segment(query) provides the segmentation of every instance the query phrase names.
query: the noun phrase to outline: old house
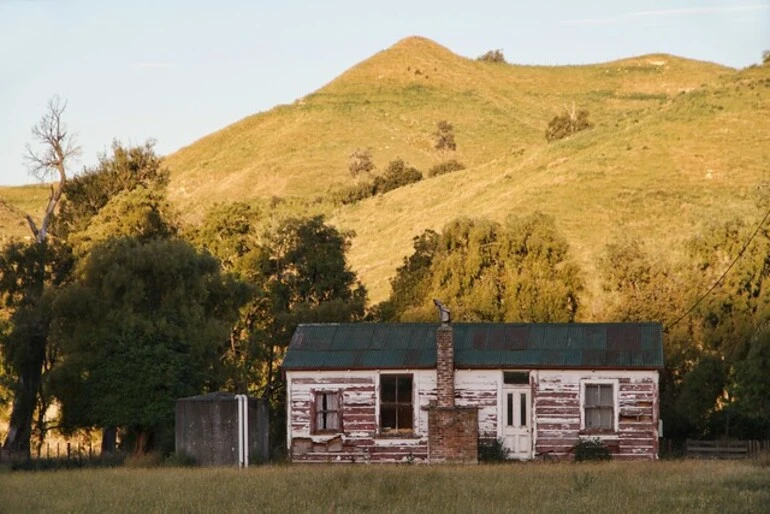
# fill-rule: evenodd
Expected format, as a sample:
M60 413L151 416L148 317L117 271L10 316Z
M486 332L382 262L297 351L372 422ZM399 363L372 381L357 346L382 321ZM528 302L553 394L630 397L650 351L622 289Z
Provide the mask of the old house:
M658 452L659 409L658 374L663 365L661 325L654 323L596 324L520 324L466 323L448 324L310 324L297 327L283 363L287 388L287 444L293 461L313 462L476 462L478 438L504 441L511 458L527 460L546 453L568 458L572 447L583 438L599 438L618 459L656 459Z

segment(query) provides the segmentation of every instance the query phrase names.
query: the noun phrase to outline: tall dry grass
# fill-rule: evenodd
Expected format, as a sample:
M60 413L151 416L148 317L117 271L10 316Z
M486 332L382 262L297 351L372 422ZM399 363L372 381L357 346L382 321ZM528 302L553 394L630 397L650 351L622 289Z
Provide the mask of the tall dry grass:
M269 466L240 471L235 469L118 469L39 473L7 473L0 475L0 512L395 512L592 512L660 512L739 513L766 512L770 502L770 471L747 462L670 462L582 464L518 464L465 467L423 466Z

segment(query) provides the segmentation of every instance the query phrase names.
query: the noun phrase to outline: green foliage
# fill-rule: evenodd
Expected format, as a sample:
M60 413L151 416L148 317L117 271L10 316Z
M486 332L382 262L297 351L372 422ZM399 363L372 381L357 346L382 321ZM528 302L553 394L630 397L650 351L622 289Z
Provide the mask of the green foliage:
M69 240L78 255L87 254L94 246L107 242L112 239L130 237L141 241L174 236L178 231L178 226L174 220L177 215L165 198L164 193L138 186L136 188L119 192L113 197L94 215L89 219L89 223L83 230L70 233Z
M373 162L371 150L367 148L357 148L349 156L348 166L351 176L355 178L364 173L368 173L375 169L375 166Z
M715 408L717 398L721 397L727 384L727 370L724 363L720 357L711 355L704 355L693 368L683 379L676 406L678 411L699 434L710 435L706 433L710 416Z
M366 198L380 194L384 194L395 189L420 181L423 177L421 172L415 168L408 165L400 158L390 162L383 175L377 176L371 181L363 183L343 189L334 195L335 199L343 204L349 204L357 202Z
M97 166L88 169L66 182L63 190L64 196L60 203L60 209L55 226L57 234L63 237L74 231L82 231L87 227L90 220L114 197L122 192L130 191L140 186L149 189L165 187L168 181L168 170L162 167L162 159L154 153L154 141L149 141L140 146L123 146L119 141L113 141L111 156L101 155Z
M437 123L437 128L433 135L435 139L434 148L440 151L456 151L456 145L453 126L447 120L442 120Z
M451 159L435 165L429 169L428 174L429 177L433 177L457 171L460 171L465 169L464 165L455 159Z
M480 437L478 444L478 458L480 463L494 463L507 462L510 453L510 449L506 448L502 439L481 439Z
M374 177L374 194L383 194L392 190L414 183L419 182L423 177L421 172L415 168L406 164L403 159L398 158L390 162L387 167L383 176Z
M576 462L589 461L606 461L611 460L611 451L604 445L600 439L596 438L589 439L582 439L571 448Z
M138 434L136 452L143 453L152 447L152 436L161 428L173 426L173 405L177 398L198 394L204 390L217 364L217 343L225 339L248 292L243 284L221 273L217 261L209 255L200 253L183 241L172 239L140 240L122 237L94 247L77 271L75 283L63 290L55 302L57 338L61 343L62 364L54 371L54 389L62 405L62 425L71 427L84 426L123 426Z
M475 60L483 62L500 63L506 63L502 49L496 49L494 50L490 50L480 56Z
M384 318L394 320L429 320L435 317L432 298L441 298L457 319L472 321L490 321L549 322L574 320L578 307L578 295L583 287L578 268L567 256L568 246L556 229L553 219L539 213L523 218L510 217L504 225L484 220L458 219L447 225L440 236L427 232L415 240L415 253L405 259L392 282L392 296L378 309Z
M770 333L766 328L751 341L745 358L736 363L734 377L735 381L731 391L738 410L743 416L754 421L758 429L752 433L750 437L767 439L770 435L770 379Z
M551 142L566 138L580 131L589 129L593 126L588 120L589 112L586 110L575 111L574 105L572 110L565 109L563 113L554 117L549 123L545 135L548 142Z

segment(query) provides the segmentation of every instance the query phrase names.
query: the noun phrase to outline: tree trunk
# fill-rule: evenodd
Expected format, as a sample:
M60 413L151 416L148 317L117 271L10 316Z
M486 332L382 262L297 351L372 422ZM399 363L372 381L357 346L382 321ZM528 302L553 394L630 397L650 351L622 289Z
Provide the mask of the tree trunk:
M101 454L114 454L116 447L117 431L117 427L107 427L102 429Z
M136 441L134 451L134 455L144 455L152 450L154 435L152 429L147 429L141 428L136 430Z
M34 411L41 380L43 362L45 355L45 345L36 336L31 343L32 349L30 357L21 373L15 391L8 433L3 448L13 453L19 453L29 458L30 453L31 433Z

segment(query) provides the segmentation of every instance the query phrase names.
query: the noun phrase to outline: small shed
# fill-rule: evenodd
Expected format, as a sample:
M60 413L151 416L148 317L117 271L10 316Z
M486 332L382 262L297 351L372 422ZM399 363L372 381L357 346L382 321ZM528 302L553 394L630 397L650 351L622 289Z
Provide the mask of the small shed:
M198 464L206 466L244 466L251 462L267 460L269 456L267 403L261 399L249 398L227 392L216 392L180 399L176 401L175 451L193 457Z

